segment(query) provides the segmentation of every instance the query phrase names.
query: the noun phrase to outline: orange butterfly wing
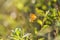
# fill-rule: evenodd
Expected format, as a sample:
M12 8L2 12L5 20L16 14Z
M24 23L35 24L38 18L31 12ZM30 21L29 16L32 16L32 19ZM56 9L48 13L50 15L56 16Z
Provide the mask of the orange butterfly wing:
M29 18L30 22L32 22L37 18L35 14L31 13L30 16L30 20Z

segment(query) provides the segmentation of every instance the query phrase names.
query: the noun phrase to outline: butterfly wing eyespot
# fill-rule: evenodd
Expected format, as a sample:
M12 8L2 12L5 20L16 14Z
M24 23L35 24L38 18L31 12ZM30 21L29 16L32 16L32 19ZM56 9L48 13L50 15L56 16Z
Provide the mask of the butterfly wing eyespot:
M32 22L38 17L34 14L32 13L31 12L29 21Z

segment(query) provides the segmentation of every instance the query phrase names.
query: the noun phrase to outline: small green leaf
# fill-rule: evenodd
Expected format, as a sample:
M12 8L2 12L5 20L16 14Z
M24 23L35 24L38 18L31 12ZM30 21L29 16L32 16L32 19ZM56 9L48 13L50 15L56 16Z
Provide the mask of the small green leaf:
M36 27L35 30L35 34L39 33L38 32Z
M38 23L41 25L43 24L41 20L38 19L37 22Z
M49 0L48 5L51 6L51 2Z
M15 29L16 35L19 35L21 30L18 28Z
M45 10L47 9L47 6L46 5L42 5L42 9Z
M48 25L44 25L42 29L45 29L49 27Z
M37 39L40 40L44 40L44 38L39 38L41 39Z

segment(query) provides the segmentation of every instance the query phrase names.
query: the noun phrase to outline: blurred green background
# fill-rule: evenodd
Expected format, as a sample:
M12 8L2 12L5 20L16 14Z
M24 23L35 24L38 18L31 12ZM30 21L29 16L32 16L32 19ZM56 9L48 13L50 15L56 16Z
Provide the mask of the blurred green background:
M60 0L0 0L0 40L60 40Z

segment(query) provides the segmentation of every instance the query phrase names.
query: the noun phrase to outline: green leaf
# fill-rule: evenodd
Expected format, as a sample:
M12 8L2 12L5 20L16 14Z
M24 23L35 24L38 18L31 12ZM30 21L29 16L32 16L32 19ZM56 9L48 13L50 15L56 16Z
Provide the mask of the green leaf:
M37 8L35 9L37 14L40 16L44 16L44 11Z
M42 9L45 10L47 9L47 6L46 5L42 5Z
M40 40L44 40L44 38L39 38L41 39L37 39Z
M15 30L17 36L18 34L18 37L21 31L21 29L17 28Z
M48 5L51 6L51 2L49 0Z
M42 24L43 24L41 20L38 19L37 22L38 23L42 26Z
M48 25L44 25L42 29L45 29L49 27Z
M35 30L35 34L39 33L38 32L36 27Z

